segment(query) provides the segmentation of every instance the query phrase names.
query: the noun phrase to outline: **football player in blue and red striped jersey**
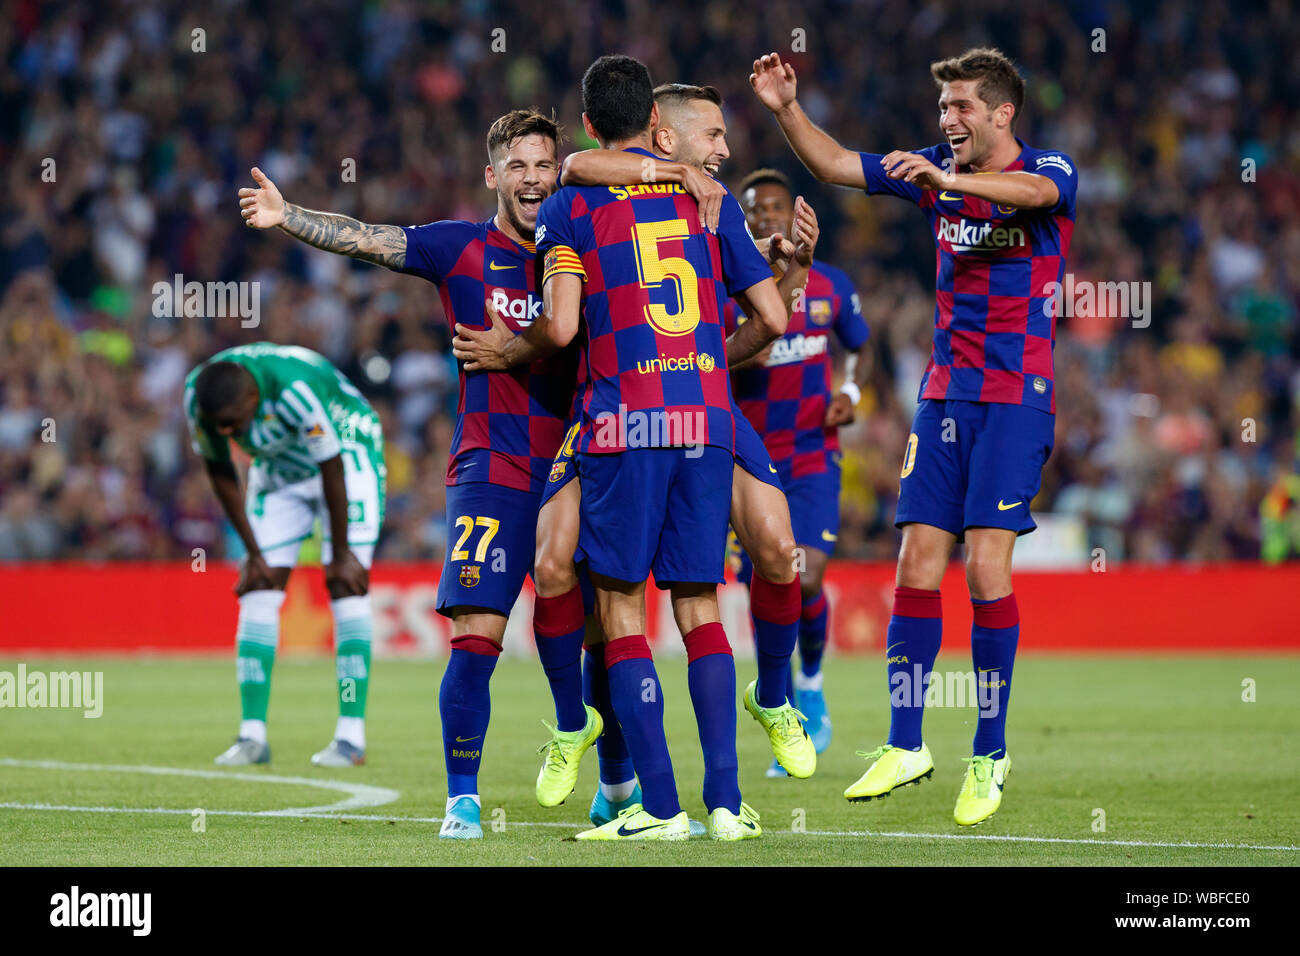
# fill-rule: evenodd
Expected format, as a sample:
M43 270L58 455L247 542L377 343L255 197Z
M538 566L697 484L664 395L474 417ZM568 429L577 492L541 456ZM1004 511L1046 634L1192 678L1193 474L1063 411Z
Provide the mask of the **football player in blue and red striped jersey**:
M672 594L675 618L687 644L690 688L705 757L704 795L711 837L732 840L759 835L757 816L740 798L735 755L735 670L716 604L730 499L735 421L726 364L728 346L746 358L784 330L787 314L766 263L749 236L735 198L724 198L716 236L702 228L698 204L676 183L639 183L627 186L567 187L548 200L538 218L538 247L544 262L544 315L517 343L525 356L563 347L585 328L588 380L577 444L582 497L580 540L595 583L597 615L606 640L604 657L612 703L643 790L643 800L580 839L684 839L690 830L680 806L663 728L663 698L645 635L645 580L650 572ZM625 149L650 160L651 129L658 112L646 67L627 56L599 58L583 77L584 125L607 149ZM727 296L741 296L756 317L727 344L720 315Z
M933 762L921 736L923 687L939 649L941 634L940 583L954 544L963 540L973 613L972 648L980 706L972 757L953 815L958 825L975 825L997 812L1010 763L1005 740L1007 705L1020 622L1010 574L1015 537L1036 527L1029 512L1054 440L1055 396L1053 378L1054 317L1075 217L1078 176L1072 160L1060 151L1033 149L1014 135L1026 87L1014 64L997 49L979 48L930 65L939 91L939 124L946 142L917 151L861 154L845 148L809 120L797 103L795 70L773 53L755 61L750 83L808 169L822 181L897 196L919 206L933 227L936 250L936 300L933 354L920 385L920 403L905 452L896 522L903 530L893 611L886 640L891 691L919 681L921 690L891 694L891 734L862 778L844 791L849 800L871 799L932 774Z
M447 467L447 552L439 586L438 611L452 619L452 648L440 692L444 755L448 778L448 805L441 836L452 838L482 837L477 779L490 712L489 686L510 611L532 566L540 497L572 408L578 356L574 348L508 371L460 375L458 414ZM517 110L500 117L488 131L485 182L497 195L497 214L483 222L442 221L420 226L368 225L346 216L312 211L284 201L273 184L257 168L252 171L259 188L240 190L244 219L255 228L277 227L313 246L428 279L437 285L449 325L487 326L487 303L515 334L528 327L542 311L535 283L533 232L539 207L557 188L559 126L550 118L531 110ZM600 716L586 707L581 745L571 753L575 760L600 736ZM572 672L547 678L581 682L577 651Z
M805 556L800 581L802 603L798 639L800 667L787 692L805 718L805 725L819 754L830 745L831 724L824 700L821 664L826 644L829 611L821 583L839 531L840 459L838 428L853 421L854 409L871 370L872 349L856 292L847 274L825 263L812 260L800 308L793 310L787 332L743 369L732 370L733 391L741 411L758 432L774 462L789 504L795 539ZM736 191L754 235L788 234L795 224L796 198L788 178L776 169L758 169L746 176ZM838 393L832 393L831 333L847 351L844 385ZM745 316L730 302L725 317L731 331ZM741 580L750 581L753 567L747 554L742 554ZM768 776L785 776L783 769L774 763Z

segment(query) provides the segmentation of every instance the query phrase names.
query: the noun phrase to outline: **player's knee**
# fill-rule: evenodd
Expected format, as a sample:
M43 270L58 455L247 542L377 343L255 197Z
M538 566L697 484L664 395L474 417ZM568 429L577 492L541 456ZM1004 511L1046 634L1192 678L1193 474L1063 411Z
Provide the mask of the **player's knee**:
M937 590L940 586L946 565L946 556L938 552L930 552L924 549L914 548L902 550L897 567L896 586L928 590Z
M822 590L825 567L825 561L810 561L805 569L800 573L801 595L804 601L814 597Z
M533 574L535 588L538 594L547 597L565 594L578 583L572 557L566 559L550 550L543 550L536 555Z
M805 564L792 535L776 535L769 537L761 543L757 556L753 558L756 573L772 583L785 584L793 580L796 574Z
M976 556L971 556L966 563L966 577L971 597L978 600L993 600L1010 594L1012 589L1010 568L1003 560Z

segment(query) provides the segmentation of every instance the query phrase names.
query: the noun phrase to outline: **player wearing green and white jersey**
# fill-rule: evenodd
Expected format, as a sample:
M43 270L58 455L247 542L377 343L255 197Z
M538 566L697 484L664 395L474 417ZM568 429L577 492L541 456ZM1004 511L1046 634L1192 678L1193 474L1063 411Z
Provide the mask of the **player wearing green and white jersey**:
M383 518L386 474L379 417L358 390L321 355L301 347L260 343L224 350L190 372L185 384L184 407L195 451L204 460L214 491L248 551L235 590L240 606L236 643L242 718L236 743L215 760L222 766L269 762L266 722L271 672L278 644L279 617L287 582L303 540L310 536L318 517L324 533L323 560L334 619L340 713L332 743L311 758L319 766L348 766L365 762L364 716L368 685L372 624L368 572ZM232 440L251 457L246 496L242 494L228 444Z

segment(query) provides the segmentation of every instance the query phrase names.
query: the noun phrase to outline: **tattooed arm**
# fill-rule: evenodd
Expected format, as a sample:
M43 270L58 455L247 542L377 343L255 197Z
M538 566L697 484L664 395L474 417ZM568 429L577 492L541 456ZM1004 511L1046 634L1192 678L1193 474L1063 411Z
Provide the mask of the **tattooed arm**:
M239 192L241 213L247 225L254 228L265 229L276 227L316 248L370 262L394 269L402 269L406 263L406 235L400 227L391 225L369 225L344 215L309 210L297 205L285 202L274 183L255 167L250 171L259 188L241 188Z

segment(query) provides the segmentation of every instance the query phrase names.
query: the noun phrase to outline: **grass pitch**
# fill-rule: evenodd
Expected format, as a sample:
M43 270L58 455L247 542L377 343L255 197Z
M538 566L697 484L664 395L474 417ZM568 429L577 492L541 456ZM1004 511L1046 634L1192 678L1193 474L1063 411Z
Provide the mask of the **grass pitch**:
M1300 657L1165 657L1035 656L1018 660L1008 725L1013 767L1000 813L978 829L957 828L950 819L974 728L973 708L932 708L926 715L926 737L937 762L933 779L868 804L848 804L841 793L866 767L853 752L883 743L888 720L884 664L878 659L828 659L825 686L836 734L811 780L766 779L771 754L759 726L739 710L741 784L745 799L762 814L763 838L738 844L582 844L565 841L583 827L597 779L594 750L585 758L577 791L557 810L538 808L532 792L551 703L540 665L531 660L503 659L493 679L493 711L480 780L486 833L482 842L439 841L436 834L445 799L436 701L443 663L376 661L370 689L368 765L350 770L314 769L308 757L328 742L334 723L333 661L287 657L275 665L270 716L271 766L236 770L215 768L211 759L232 740L239 711L231 659L24 658L28 671L104 671L103 717L87 720L79 710L0 708L0 841L6 865L908 865L1300 865L1300 812L1295 783L1300 761ZM701 761L682 660L661 661L669 738L684 809L701 820ZM969 670L969 657L941 656L937 669ZM753 662L738 661L741 688L752 678ZM1245 679L1254 680L1254 702L1242 700ZM0 670L16 671L19 660L0 658ZM313 810L350 800L343 810Z

